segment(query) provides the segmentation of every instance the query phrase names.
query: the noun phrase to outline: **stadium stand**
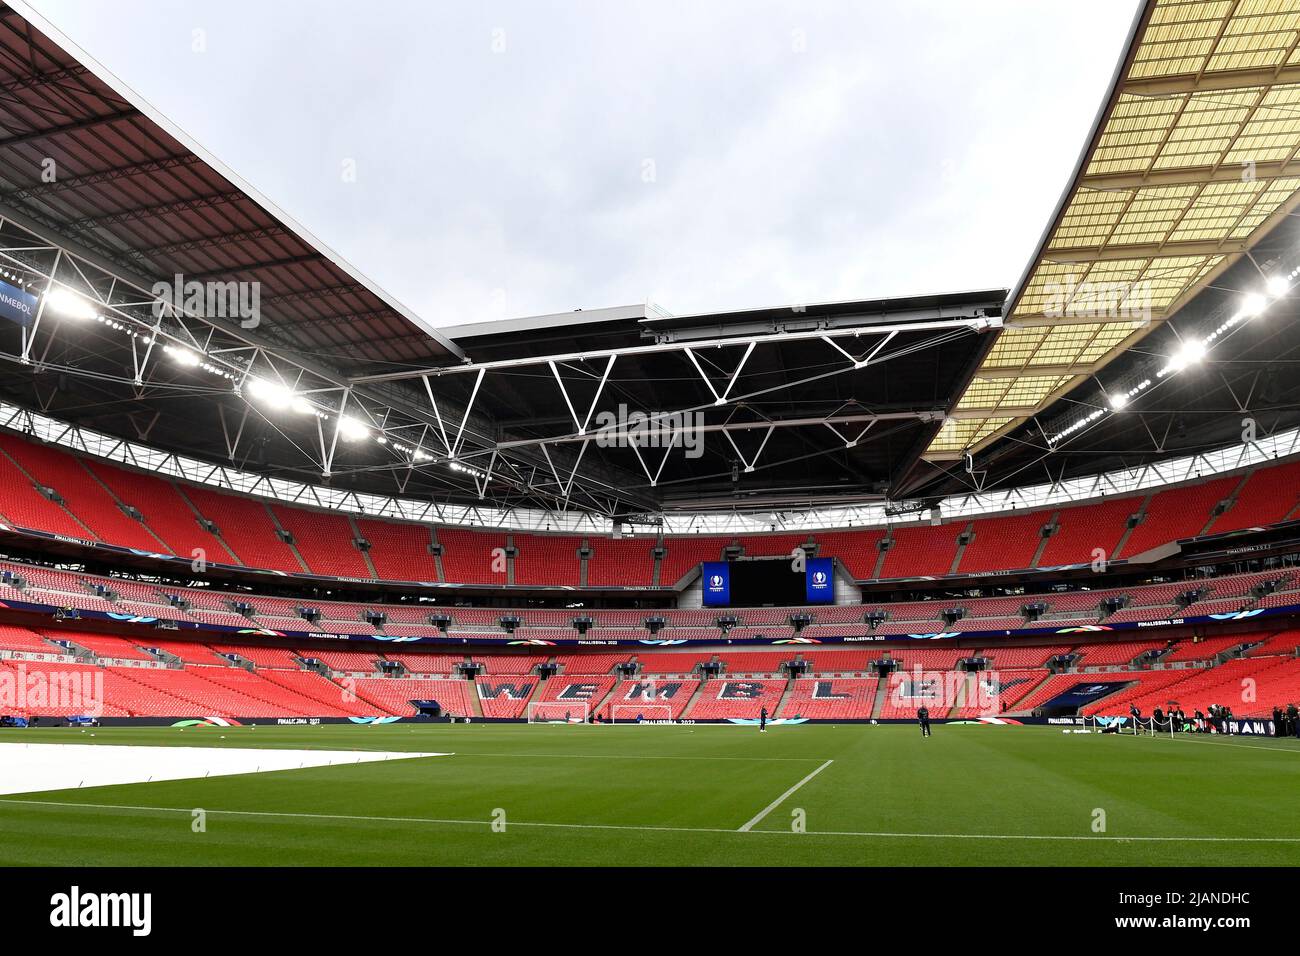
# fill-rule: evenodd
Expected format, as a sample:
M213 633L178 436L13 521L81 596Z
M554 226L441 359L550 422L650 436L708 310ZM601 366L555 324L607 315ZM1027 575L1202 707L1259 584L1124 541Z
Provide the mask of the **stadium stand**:
M1062 509L1057 516L1057 532L1050 537L1039 559L1038 567L1047 567L1071 564L1087 564L1094 561L1094 551L1099 549L1107 560L1111 558L1125 531L1128 517L1136 512L1141 502L1140 498L1129 497L1107 500L1089 505Z
M684 715L689 719L737 719L758 720L761 708L766 707L770 718L774 715L787 686L786 680L736 679L715 679L705 682L696 699Z
M354 543L356 538L348 518L337 513L291 508L273 503L269 508L279 526L293 537L293 545L312 573L345 578L374 579L365 559Z
M1231 507L1214 521L1209 530L1211 535L1276 524L1290 517L1300 499L1300 461L1254 470L1237 494Z
M1117 557L1134 557L1168 542L1196 536L1202 533L1213 517L1212 510L1216 504L1225 499L1240 482L1240 477L1229 477L1209 481L1203 484L1162 491L1154 495L1145 506L1141 523L1134 528Z
M587 563L587 586L592 587L648 587L654 584L655 560L653 553L655 542L650 538L593 538L588 539L588 545L591 550Z
M151 532L177 556L192 557L197 553L216 563L234 564L238 563L222 542L199 523L199 517L189 503L170 482L152 475L122 469L101 461L86 459L84 464L120 501L140 512Z
M200 486L186 485L182 491L201 516L214 524L221 539L242 564L249 567L264 568L298 574L306 570L296 557L294 551L276 534L277 530L265 503L231 494L219 493Z
M17 466L7 455L0 451L0 513L13 525L84 540L93 538L93 533L59 504L45 497L37 488L32 479Z
M527 705L539 682L537 678L511 674L509 679L480 679L474 684L482 713L485 717L518 719L525 715Z
M973 537L964 549L958 569L958 573L973 573L1032 567L1034 558L1042 541L1041 530L1048 517L1040 511L1022 514L982 519L972 522Z
M957 538L964 528L964 522L955 522L950 524L896 527L892 532L893 546L886 552L880 578L900 578L947 575L950 571L957 555Z
M514 534L512 540L517 552L514 562L514 583L518 585L567 586L580 587L580 568L581 562L578 553L583 540L571 536Z
M414 580L486 585L507 584L507 565L493 561L494 549L515 546L514 583L518 586L580 586L583 562L577 554L585 539L571 534L528 534L373 519L260 500L193 484L177 485L158 477L6 433L0 436L0 514L15 526L146 551L188 557L200 548L209 560L295 574L303 572L353 579ZM1159 491L1148 499L1133 495L1059 509L1053 508L943 523L813 533L821 557L835 557L855 579L890 578L941 576L956 570L957 574L980 574L1034 566L1042 527L1055 519L1056 529L1043 546L1037 567L1090 563L1097 548L1112 559L1133 557L1173 540L1267 525L1284 520L1296 509L1300 462L1288 462L1252 471ZM808 534L780 533L737 537L683 535L662 538L665 553L656 576L655 539L590 537L586 586L602 588L672 587L702 561L721 559L725 546L737 543L749 556L782 555L809 540ZM55 490L63 503L43 497L36 484ZM434 538L443 548L441 563L430 551ZM1228 510L1215 518L1213 510L1220 501L1230 501ZM969 527L971 540L959 549L957 537ZM276 533L282 527L295 542L287 546ZM893 544L881 557L880 544L888 534ZM1137 513L1142 519L1130 532L1126 521ZM355 543L358 536L371 545L364 554ZM218 534L210 533L201 521L212 521Z
M875 679L838 678L834 679L802 678L793 680L790 693L784 702L778 717L816 719L866 719L871 717L879 681Z
M421 525L357 518L356 524L362 538L370 543L369 557L377 576L382 580L438 582L440 578L436 561L431 551L432 537L429 527Z
M358 699L379 708L383 713L399 716L413 716L418 712L412 701L420 700L437 701L444 713L465 716L473 714L475 709L470 697L472 688L469 681L457 679L371 678L356 678L353 689Z
M26 442L7 434L0 433L0 450L42 486L54 489L66 503L65 507L100 540L148 552L162 550L162 544L143 523L124 512L110 491L74 457L49 446ZM84 530L76 536L86 537Z
M674 537L664 541L665 554L660 563L660 584L664 586L673 586L690 571L694 570L701 562L721 560L723 548L729 543L729 539L720 537Z
M481 533L458 528L440 527L436 531L437 541L443 548L441 559L445 580L465 583L502 585L507 583L507 567L499 558L504 558L507 545L505 533ZM501 549L495 560L494 549Z
M876 565L880 557L879 545L886 535L883 530L866 529L858 531L821 531L813 535L819 546L819 557L837 557L852 577L861 580L874 578Z

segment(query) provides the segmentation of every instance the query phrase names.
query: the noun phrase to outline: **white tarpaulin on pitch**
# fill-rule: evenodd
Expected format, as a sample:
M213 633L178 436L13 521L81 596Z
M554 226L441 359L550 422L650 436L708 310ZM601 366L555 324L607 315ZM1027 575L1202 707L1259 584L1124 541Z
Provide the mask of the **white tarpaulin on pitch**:
M287 770L451 755L442 753L378 752L197 747L0 743L0 794L10 794Z

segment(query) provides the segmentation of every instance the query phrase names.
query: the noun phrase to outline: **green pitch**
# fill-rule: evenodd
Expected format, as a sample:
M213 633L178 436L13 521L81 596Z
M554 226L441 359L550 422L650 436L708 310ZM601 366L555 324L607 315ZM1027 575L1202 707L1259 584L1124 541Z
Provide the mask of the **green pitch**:
M0 731L0 741L444 752L455 756L0 797L0 865L665 865L1300 865L1300 817L1290 809L1300 785L1300 741L1240 738L1147 738L1062 734L1059 729L942 725L925 741L912 726L778 726L761 735L754 728L726 726L538 726L486 724L157 729ZM193 832L193 809L206 810L206 832Z

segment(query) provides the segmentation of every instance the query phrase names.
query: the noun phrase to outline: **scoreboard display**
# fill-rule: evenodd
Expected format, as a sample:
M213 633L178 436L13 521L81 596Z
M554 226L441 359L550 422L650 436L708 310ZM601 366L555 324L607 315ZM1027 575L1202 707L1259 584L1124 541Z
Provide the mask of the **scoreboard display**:
M830 558L810 558L803 562L802 568L796 568L790 558L782 558L724 562L705 562L701 565L703 602L706 607L798 606L808 604L828 604L834 602L834 560Z

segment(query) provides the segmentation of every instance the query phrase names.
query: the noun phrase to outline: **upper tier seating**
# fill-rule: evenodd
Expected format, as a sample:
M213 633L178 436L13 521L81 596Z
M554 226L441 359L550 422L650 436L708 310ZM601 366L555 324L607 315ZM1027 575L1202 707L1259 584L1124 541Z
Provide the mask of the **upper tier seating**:
M223 564L237 564L236 560L221 541L200 524L199 518L188 500L169 482L154 475L119 468L105 462L87 459L84 464L125 504L138 510L151 531L176 555L190 558L201 556L208 562Z
M294 546L312 573L347 578L373 579L364 555L354 543L357 536L348 518L340 514L287 507L272 503L271 510L278 524L293 537Z
M1209 481L1202 484L1163 491L1153 496L1144 509L1144 520L1133 529L1119 556L1126 557L1136 556L1165 543L1199 535L1211 521L1213 507L1228 496L1240 481L1238 475Z
M507 542L505 532L478 532L449 527L439 527L436 532L438 542L443 548L441 559L445 580L459 583L503 585L507 583L507 563L505 559Z
M744 536L737 539L737 543L743 548L744 555L748 557L792 557L795 549L802 549L811 535L805 534L768 534Z
M79 519L100 540L148 552L157 552L163 549L162 543L139 521L123 512L115 498L77 458L54 447L24 441L8 434L0 433L0 454L7 454L39 484L54 489L65 501L64 507ZM85 530L78 530L74 536L86 538Z
M91 531L77 520L62 506L44 497L29 478L0 450L0 513L13 525L84 540L92 536Z
M1042 541L1041 530L1048 518L1042 511L975 520L972 524L973 538L965 547L958 569L959 573L973 573L999 570L1029 568Z
M592 587L644 587L653 585L655 560L653 553L656 539L645 537L622 538L592 537L587 540L591 553L587 563L587 586Z
M356 523L362 538L370 543L369 557L380 580L436 582L440 580L436 560L430 549L433 540L429 526L368 519L358 517Z
M514 580L517 585L547 585L580 586L580 562L578 553L582 539L577 537L554 535L531 535L515 533L511 539L517 551L514 563Z
M846 531L818 531L814 536L819 545L819 557L838 557L850 575L856 579L864 580L873 578L880 555L879 545L886 533L878 528Z
M0 436L0 517L19 527L186 558L201 550L208 561L277 571L352 578L499 585L507 583L506 544L515 545L514 583L519 586L580 586L584 567L577 553L584 539L574 535L517 533L382 520L269 501L169 480L4 432ZM1048 506L1039 510L970 519L959 517L940 525L899 524L890 531L874 528L811 532L822 557L835 557L856 579L941 576L951 573L959 553L957 538L968 527L974 536L960 552L957 574L1028 568L1041 545L1038 568L1090 563L1096 551L1110 558L1131 558L1175 539L1271 524L1291 516L1300 500L1300 461L1253 469L1243 484L1240 474L1212 478L1196 484L1069 507ZM810 540L807 532L778 532L740 536L669 535L660 540L665 552L656 577L655 538L587 537L586 587L672 587L703 561L720 560L727 545L739 544L748 556L779 556ZM44 498L33 483L54 489L65 501L62 505ZM1059 528L1043 545L1039 530L1054 519ZM1140 512L1143 520L1129 533L1126 519ZM294 537L293 547L276 536L281 527ZM1215 504L1232 501L1226 513L1213 517ZM444 549L440 561L429 550L434 540ZM354 544L358 536L371 544L367 554ZM210 520L219 531L214 537L199 522ZM882 556L879 545L888 534L893 544ZM143 520L128 515L120 505L135 509Z
M1070 564L1089 564L1095 560L1094 552L1099 550L1107 561L1113 557L1115 549L1126 529L1127 518L1138 510L1142 498L1130 497L1103 501L1093 504L1059 510L1057 521L1058 529L1049 539L1037 564L1041 569Z
M660 585L668 587L675 586L680 579L703 562L721 560L723 549L731 540L723 537L707 537L683 536L665 539L664 546L666 553L661 561Z
M880 576L885 579L945 575L949 573L956 557L957 538L964 528L964 521L935 526L931 525L916 525L898 526L893 531L894 544L886 553Z
M1237 493L1235 500L1229 510L1215 519L1209 530L1212 535L1277 523L1287 519L1300 501L1300 461L1286 464L1256 469Z
M265 502L230 494L220 493L204 487L187 485L182 491L200 515L213 523L228 548L244 566L284 571L294 575L305 570L292 549L276 535L277 529Z

